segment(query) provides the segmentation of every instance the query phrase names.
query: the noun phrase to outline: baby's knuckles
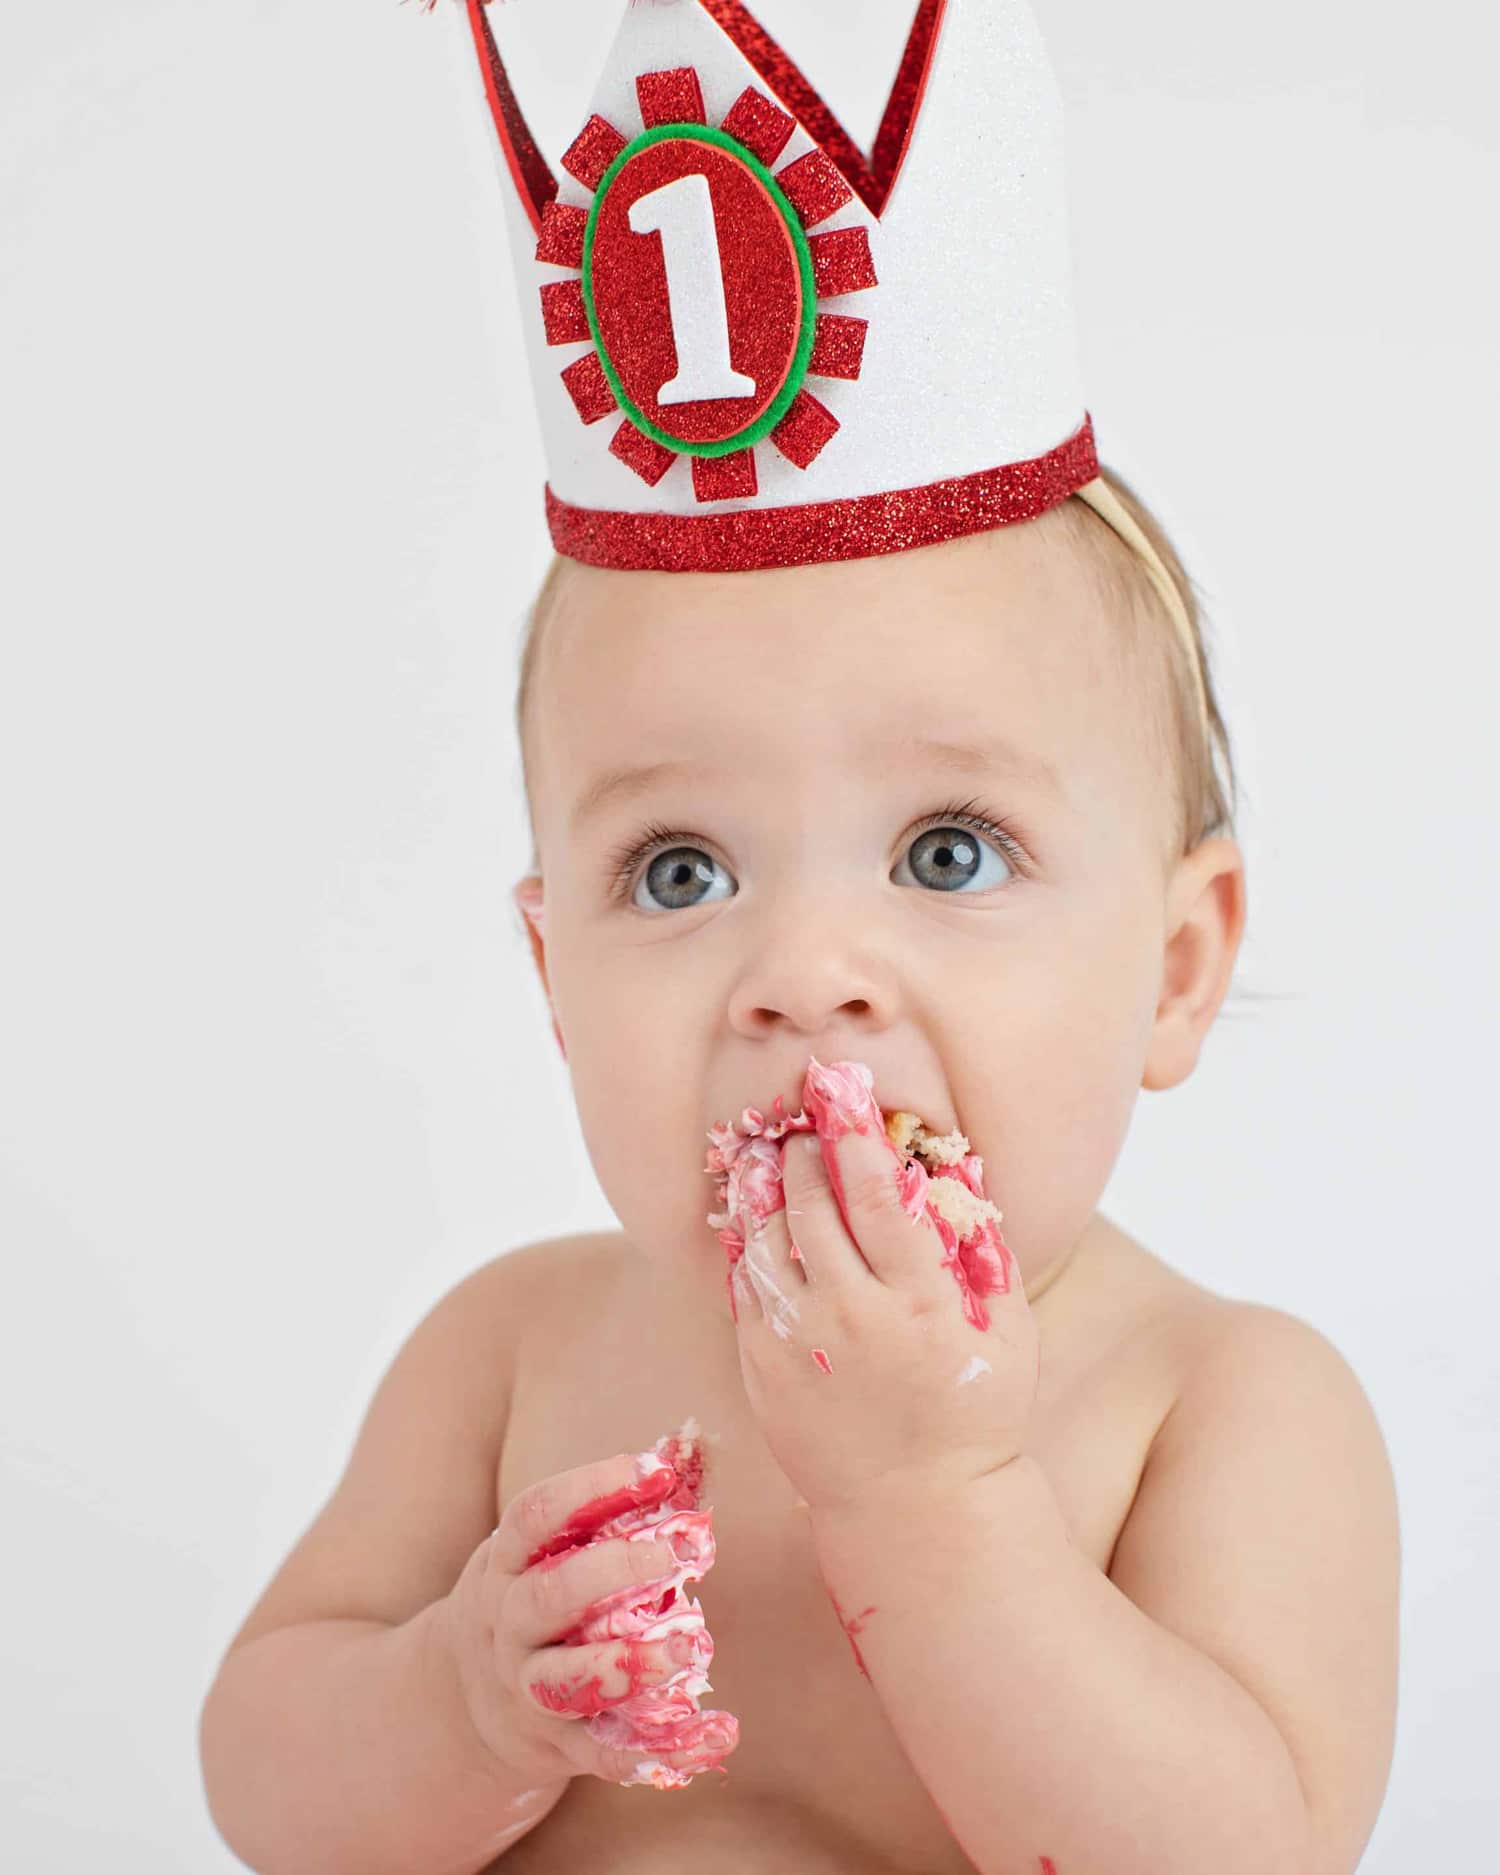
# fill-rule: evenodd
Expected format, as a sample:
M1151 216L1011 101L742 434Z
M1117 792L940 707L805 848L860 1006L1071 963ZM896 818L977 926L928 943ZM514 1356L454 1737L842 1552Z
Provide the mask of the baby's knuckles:
M502 1606L502 1624L508 1633L526 1636L528 1647L554 1639L577 1625L592 1604L629 1587L641 1588L672 1574L678 1565L670 1545L662 1540L619 1538L598 1542L544 1561L507 1581Z
M542 1678L560 1692L596 1684L602 1706L638 1687L664 1681L684 1663L671 1658L670 1644L616 1641L547 1645L545 1640L575 1628L595 1602L657 1584L682 1566L669 1540L615 1537L557 1551L526 1567L517 1562L559 1542L581 1506L633 1482L633 1461L627 1456L538 1481L508 1503L498 1527L473 1553L429 1627L429 1655L440 1694L465 1713L465 1736L488 1771L531 1788L531 1816L545 1815L574 1775L590 1775L618 1784L633 1776L640 1751L598 1742L579 1711L548 1709L534 1697L533 1683ZM674 1753L669 1762L685 1762L692 1754Z
M510 1500L502 1514L500 1529L503 1536L510 1539L505 1545L506 1551L529 1559L555 1538L569 1515L563 1488L557 1477L548 1476L529 1485Z
M522 1665L522 1681L528 1693L544 1710L564 1717L590 1716L624 1700L643 1686L658 1683L673 1670L660 1645L624 1639L618 1641L554 1647L535 1652Z
M493 1536L474 1553L451 1593L439 1604L432 1642L447 1683L458 1687L473 1738L487 1766L518 1777L528 1785L561 1788L574 1773L557 1748L554 1735L535 1706L529 1714L513 1669L515 1655L503 1648L495 1590L499 1574L490 1566L495 1540Z
M624 1453L538 1479L515 1495L506 1505L499 1524L502 1552L513 1573L519 1574L538 1554L555 1545L566 1546L566 1535L581 1511L599 1498L638 1482L633 1455Z

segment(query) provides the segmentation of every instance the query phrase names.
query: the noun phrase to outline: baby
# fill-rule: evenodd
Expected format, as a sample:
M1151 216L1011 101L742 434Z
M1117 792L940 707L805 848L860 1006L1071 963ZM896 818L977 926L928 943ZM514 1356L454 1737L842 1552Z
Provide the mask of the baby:
M1176 1272L1096 1210L1140 1089L1170 1089L1190 1075L1229 983L1244 920L1243 862L1233 838L1206 835L1202 778L1174 761L1166 631L1128 553L1080 502L1031 522L880 560L719 576L613 573L560 561L533 623L521 720L540 867L518 889L596 1172L623 1229L519 1248L468 1277L420 1325L379 1388L343 1482L237 1634L205 1708L202 1743L212 1813L237 1854L269 1875L583 1868L779 1870L1352 1871L1379 1809L1393 1738L1397 1575L1394 1497L1381 1436L1356 1378L1321 1334L1284 1312L1217 1296ZM731 1297L704 1142L747 1109L803 1119L812 1063L865 1065L880 1108L972 1145L1002 1218L1009 1288L990 1285L979 1327L930 1213L902 1203L891 1136L818 1125L819 1154L779 1145L786 1203L765 1213ZM704 1665L701 1640L567 1640L606 1597L668 1596L717 1552L703 1602L713 1636L713 1707L681 1750L658 1751L587 1716ZM673 1495L713 1510L708 1541L567 1537ZM631 1786L646 1760L676 1772L723 1766L669 1795ZM696 1419L698 1477L647 1455Z
M1398 1570L1395 1492L1379 1427L1355 1375L1324 1335L1285 1311L1216 1294L1175 1270L1098 1210L1139 1094L1185 1082L1229 990L1246 920L1245 869L1215 754L1233 771L1186 574L1151 514L1095 460L1090 430L1055 434L1074 390L984 349L1059 300L1049 181L1048 106L1018 3L922 4L875 153L866 161L775 45L732 0L631 8L595 113L554 178L530 139L478 0L463 0L516 208L519 266L548 268L531 335L548 433L555 564L530 617L517 714L535 852L515 895L614 1230L518 1246L465 1278L418 1324L375 1392L343 1479L234 1636L204 1705L199 1737L210 1811L230 1848L261 1875L476 1875L480 1870L833 1875L1348 1875L1374 1828L1394 1743ZM993 185L1007 240L971 249L966 292L932 297L935 186L978 112L994 167L963 174L975 227ZM988 322L897 348L906 290L924 317Z

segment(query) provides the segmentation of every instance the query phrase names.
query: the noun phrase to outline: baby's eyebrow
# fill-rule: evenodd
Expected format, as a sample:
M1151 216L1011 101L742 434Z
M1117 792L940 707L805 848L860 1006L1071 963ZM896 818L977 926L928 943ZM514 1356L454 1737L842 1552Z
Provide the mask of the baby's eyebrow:
M685 760L666 760L649 764L614 768L596 776L576 801L570 815L570 827L576 833L607 806L623 803L636 798L661 781L699 779L710 771L709 764Z
M972 743L907 733L881 740L875 750L882 768L894 762L917 764L974 779L998 772L1061 800L1065 792L1059 769L1043 755L1000 737ZM715 765L684 758L611 768L594 777L576 800L569 819L574 834L607 807L635 799L662 781L698 781L715 771Z

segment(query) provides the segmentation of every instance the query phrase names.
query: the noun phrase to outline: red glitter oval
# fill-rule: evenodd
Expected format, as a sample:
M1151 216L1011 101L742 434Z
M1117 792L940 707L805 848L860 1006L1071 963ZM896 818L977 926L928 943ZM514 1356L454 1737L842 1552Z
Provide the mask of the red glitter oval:
M645 147L623 165L599 202L589 280L600 339L627 398L653 426L686 445L727 442L755 424L778 397L795 365L804 314L802 281L796 248L782 212L760 179L731 150L695 139L671 138ZM755 381L754 395L663 406L657 396L678 370L662 238L630 228L631 205L683 176L703 175L709 184L719 246L732 367Z

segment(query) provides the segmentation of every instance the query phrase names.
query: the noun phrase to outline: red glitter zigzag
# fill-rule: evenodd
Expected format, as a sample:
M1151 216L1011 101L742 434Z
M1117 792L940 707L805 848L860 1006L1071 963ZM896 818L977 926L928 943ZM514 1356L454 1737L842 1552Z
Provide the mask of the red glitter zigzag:
M698 0L844 174L849 184L877 218L883 213L906 156L920 111L948 0L920 0L874 146L873 156L868 160L797 64L752 16L741 0Z
M697 0L844 174L845 179L875 216L883 215L914 136L948 0L920 0L870 158L866 158L799 67L738 0ZM496 132L523 206L539 233L545 207L559 188L521 111L486 16L487 0L465 0ZM421 0L429 12L436 0Z

